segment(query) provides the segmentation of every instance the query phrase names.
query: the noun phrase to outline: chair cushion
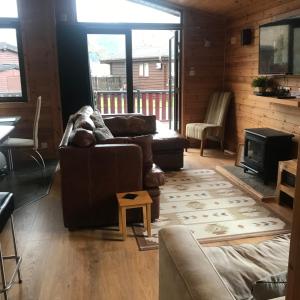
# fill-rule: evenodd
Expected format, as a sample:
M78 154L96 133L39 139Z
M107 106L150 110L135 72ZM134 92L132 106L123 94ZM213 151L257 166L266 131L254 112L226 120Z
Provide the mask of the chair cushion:
M31 139L13 138L9 138L3 142L1 146L4 147L16 148L20 147L34 147L34 141Z
M13 194L8 192L0 192L0 231L1 233L8 219L13 212L14 208Z
M203 140L204 136L204 132L205 128L207 130L206 137L210 135L215 136L213 135L217 136L218 135L218 131L221 127L215 124L203 123L189 123L187 124L186 125L186 136L190 138L198 139L199 140Z

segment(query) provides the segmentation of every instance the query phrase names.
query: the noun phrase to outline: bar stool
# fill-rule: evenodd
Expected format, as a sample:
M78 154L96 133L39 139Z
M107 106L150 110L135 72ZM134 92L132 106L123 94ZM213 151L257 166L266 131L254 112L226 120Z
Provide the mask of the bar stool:
M0 290L0 294L3 293L4 295L4 299L7 300L8 298L7 291L13 286L16 275L18 276L18 282L22 283L20 271L20 266L22 259L18 254L17 249L15 235L13 218L14 204L13 198L13 194L8 192L0 192L0 233L3 229L9 218L10 219L12 238L13 239L14 255L3 256L2 248L0 242L0 268L2 283L2 289ZM4 259L14 259L16 262L16 266L10 279L7 283L4 266Z

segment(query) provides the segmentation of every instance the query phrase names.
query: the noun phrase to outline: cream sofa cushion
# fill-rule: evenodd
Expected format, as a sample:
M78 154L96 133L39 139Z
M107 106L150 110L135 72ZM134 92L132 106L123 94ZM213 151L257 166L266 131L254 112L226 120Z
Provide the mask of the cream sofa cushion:
M270 240L264 241L258 244L245 244L234 246L208 247L203 247L204 251L223 279L229 289L236 298L238 300L254 299L252 296L252 288L255 282L273 274L277 274L287 270L290 240L290 235L282 235Z

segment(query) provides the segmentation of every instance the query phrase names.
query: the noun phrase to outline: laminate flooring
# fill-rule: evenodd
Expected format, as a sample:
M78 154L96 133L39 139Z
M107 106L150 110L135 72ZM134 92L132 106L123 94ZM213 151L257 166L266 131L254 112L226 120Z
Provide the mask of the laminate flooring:
M128 227L128 237L125 242L120 240L120 235L115 231L89 230L70 232L64 228L62 215L60 190L61 186L59 172L57 172L50 193L40 200L15 211L15 224L18 243L20 252L23 256L23 260L21 268L23 280L23 284L16 284L9 292L9 299L26 300L149 300L158 300L158 250L144 251L139 251L134 237L130 228ZM206 157L200 157L198 149L190 149L185 155L185 168L213 168L217 165L233 164L235 158L215 150L205 151ZM280 214L291 220L292 210L272 202L268 204ZM7 253L11 248L9 241L9 226L6 226L1 236L2 247ZM243 242L256 242L265 238L255 238L231 241L217 244L237 244ZM11 267L12 262L6 263L8 271ZM2 295L0 299L4 299Z

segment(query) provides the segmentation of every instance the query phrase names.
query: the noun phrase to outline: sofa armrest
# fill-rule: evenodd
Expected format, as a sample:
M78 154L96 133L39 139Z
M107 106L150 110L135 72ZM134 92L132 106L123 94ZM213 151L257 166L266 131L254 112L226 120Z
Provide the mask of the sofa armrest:
M229 300L233 300L234 298L213 266L199 244L188 229L183 226L177 225L159 230L159 300L166 300L170 299L175 300L212 300L216 299Z
M117 224L118 220L118 208L116 198L116 193L142 190L142 151L139 146L131 144L124 145L114 144L105 144L86 148L82 148L70 146L59 148L61 169L62 191L62 200L64 223L66 227L71 228L93 227Z
M69 138L72 132L74 125L70 118L68 122L65 130L63 136L59 145L59 148L66 147L68 146Z

